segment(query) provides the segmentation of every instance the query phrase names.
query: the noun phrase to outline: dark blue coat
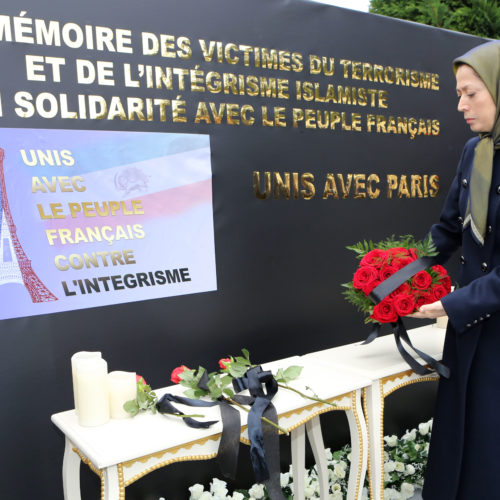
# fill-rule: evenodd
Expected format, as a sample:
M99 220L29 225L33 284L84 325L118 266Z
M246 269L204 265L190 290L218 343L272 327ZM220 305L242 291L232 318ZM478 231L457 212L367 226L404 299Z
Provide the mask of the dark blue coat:
M480 138L473 138L466 143L455 178L446 199L439 223L432 227L431 234L440 254L439 258L443 263L459 247L461 264L458 289L441 300L449 318L442 361L451 369L450 380L440 378L429 458L423 493L424 500L472 500L500 498L500 246L500 150L495 153L491 189L489 195L488 226L484 247L477 245L471 235L470 227L463 230L475 146Z

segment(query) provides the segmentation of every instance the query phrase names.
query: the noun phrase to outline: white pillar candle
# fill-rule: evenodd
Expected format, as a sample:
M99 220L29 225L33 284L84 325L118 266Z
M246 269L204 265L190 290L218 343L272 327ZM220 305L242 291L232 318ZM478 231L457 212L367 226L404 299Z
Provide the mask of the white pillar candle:
M113 371L108 374L108 384L109 392L110 412L111 418L120 419L131 417L131 414L126 412L123 407L124 403L130 400L135 400L137 396L136 372Z
M109 421L110 416L109 407L109 399L107 377L107 365L106 361L100 358L90 358L92 359L81 360L77 363L76 370L76 382L78 402L78 421L80 425L89 427L101 425Z
M74 403L76 412L78 415L78 401L76 380L76 376L75 376L77 364L82 360L93 359L98 359L102 358L101 352L80 351L74 354L71 358L72 377L73 385Z

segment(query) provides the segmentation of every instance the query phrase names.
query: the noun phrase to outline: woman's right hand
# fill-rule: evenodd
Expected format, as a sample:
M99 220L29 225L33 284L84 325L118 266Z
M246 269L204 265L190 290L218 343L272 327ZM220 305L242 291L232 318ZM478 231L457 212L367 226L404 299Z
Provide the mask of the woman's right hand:
M408 315L409 317L425 319L434 319L442 316L446 316L447 314L443 306L441 301L437 301L430 304L426 304L421 306L418 311Z

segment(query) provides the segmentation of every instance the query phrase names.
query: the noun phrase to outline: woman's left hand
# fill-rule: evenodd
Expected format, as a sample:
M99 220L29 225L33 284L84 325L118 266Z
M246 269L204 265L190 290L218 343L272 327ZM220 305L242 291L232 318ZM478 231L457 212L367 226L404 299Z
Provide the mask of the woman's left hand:
M447 314L443 307L441 301L437 301L430 304L426 304L421 306L418 311L408 315L409 317L427 319L434 319L438 317L445 316Z

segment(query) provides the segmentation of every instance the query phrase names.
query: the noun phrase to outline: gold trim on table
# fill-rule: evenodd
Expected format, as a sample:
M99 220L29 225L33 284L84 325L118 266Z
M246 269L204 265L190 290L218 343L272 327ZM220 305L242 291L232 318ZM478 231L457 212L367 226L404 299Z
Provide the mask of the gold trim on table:
M148 468L141 472L142 473L137 474L125 482L125 486L129 486L129 485L153 471L164 467L169 465L173 463L187 461L207 460L217 457L217 452L211 454L205 455L197 455L182 457L175 457L159 463Z
M129 468L138 462L145 463L152 458L156 458L160 459L167 453L174 454L183 449L187 451L196 445L203 445L210 441L217 441L221 436L221 432L207 437L196 440L170 448L124 462L122 464L125 468Z
M358 469L356 485L355 494L355 498L358 498L359 488L360 490L361 475L363 467L363 439L361 427L356 400L356 391L351 391L352 405L352 409L356 422L358 434L360 452ZM351 444L351 450L352 448L352 442Z
M76 453L84 464L88 465L90 469L102 479L103 471L102 469L98 469L78 448L74 447L73 446L72 451Z

